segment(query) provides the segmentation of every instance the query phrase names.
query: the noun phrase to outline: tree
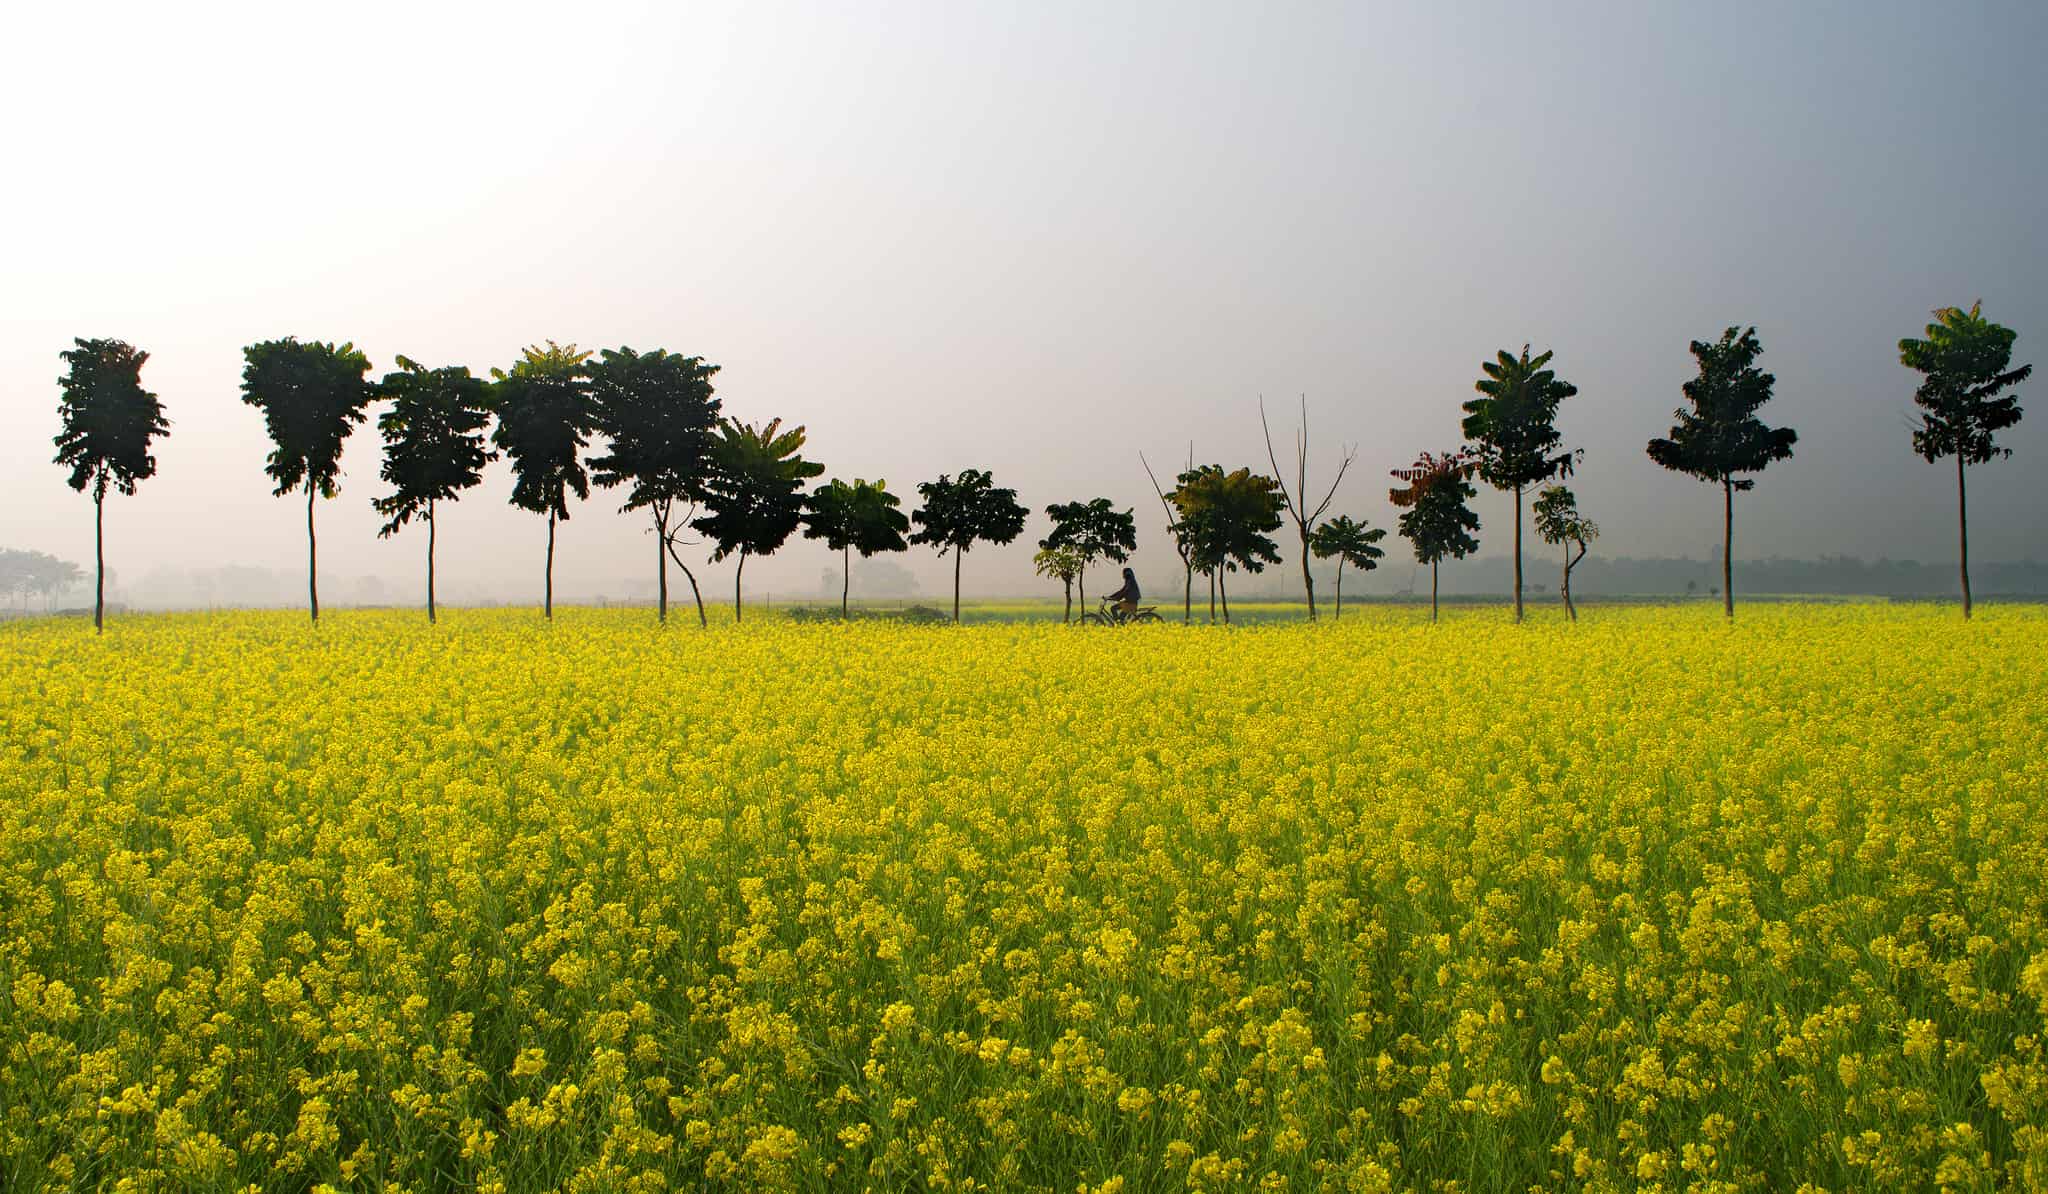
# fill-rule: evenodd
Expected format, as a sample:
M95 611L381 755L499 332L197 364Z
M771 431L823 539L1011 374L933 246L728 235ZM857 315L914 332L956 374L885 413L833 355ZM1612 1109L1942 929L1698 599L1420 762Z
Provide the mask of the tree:
M1354 521L1348 516L1338 516L1316 527L1308 541L1307 549L1320 559L1337 558L1334 620L1341 617L1341 582L1343 567L1347 562L1360 571L1372 571L1385 552L1375 545L1386 535L1382 528L1370 528L1367 523Z
M242 388L243 401L262 410L273 446L265 470L275 483L273 494L279 496L303 485L307 502L309 605L312 621L318 621L317 542L314 520L315 498L337 496L342 446L356 424L367 421L366 407L376 398L376 389L366 378L370 361L350 343L302 342L290 337L246 346Z
M96 633L103 633L105 584L104 535L104 501L110 487L132 497L139 481L155 474L156 460L150 451L151 439L169 433L158 396L142 388L139 375L149 353L114 339L74 339L75 348L59 353L70 368L59 380L61 432L53 439L58 452L53 462L71 467L68 485L81 493L90 486L95 507L95 553L96 569L94 623Z
M1317 618L1313 580L1309 560L1312 550L1311 540L1319 522L1333 500L1335 491L1356 455L1355 448L1347 446L1342 449L1339 465L1324 498L1312 509L1308 508L1306 465L1308 450L1308 421L1304 396L1301 405L1301 423L1296 433L1296 474L1293 488L1288 487L1274 450L1262 400L1259 405L1262 428L1271 465L1279 482L1287 513L1295 524L1301 543L1301 565L1310 621Z
M959 622L961 560L975 542L986 541L1000 546L1014 540L1022 531L1029 511L1016 500L1015 489L994 487L989 472L966 468L955 480L942 473L935 481L919 483L917 489L925 504L910 516L918 528L909 539L912 544L935 544L941 559L951 550L955 560L953 620Z
M741 617L741 588L744 566L749 555L767 555L780 548L801 523L805 505L803 482L824 472L824 466L797 455L805 441L805 428L800 425L781 431L779 418L757 427L726 418L710 446L710 468L706 478L703 503L707 513L691 524L714 541L713 563L737 553L738 559L734 582L736 623Z
M1965 618L1971 617L1972 603L1968 563L1968 538L1965 466L2012 454L1995 443L1995 433L2015 425L2023 415L2016 396L2002 392L2031 376L2031 364L2008 368L2016 333L1981 316L1981 301L1966 312L1955 306L1936 309L1936 322L1926 326L1926 340L1903 338L1899 343L1901 364L1924 375L1913 399L1921 409L1911 437L1914 451L1931 464L1946 456L1955 456L1958 494L1959 568Z
M721 408L710 380L720 367L659 349L643 354L626 347L601 352L599 361L588 368L594 423L609 439L609 454L591 459L592 478L600 487L630 486L622 512L649 509L657 541L658 620L665 623L668 598L666 567L671 556L687 575L702 627L708 625L700 590L693 573L676 552L676 539L705 493L711 466L710 451Z
M480 483L484 466L498 455L486 447L490 408L489 385L462 365L430 369L402 355L397 358L399 371L386 374L377 391L393 405L377 419L386 450L380 476L395 489L390 495L373 500L373 507L388 520L378 534L388 538L416 516L426 523L429 533L427 552L427 610L430 622L436 621L435 554L437 537L436 504L457 499L462 491Z
M1074 584L1082 570L1084 562L1078 549L1068 546L1042 547L1033 557L1036 575L1060 580L1063 584L1064 598L1063 624L1070 624Z
M1564 556L1561 595L1571 620L1576 621L1576 610L1571 596L1570 579L1572 571L1587 553L1589 543L1599 535L1598 525L1578 512L1572 491L1560 485L1550 485L1541 490L1532 508L1536 529L1545 542L1564 547Z
M1136 549L1134 513L1130 510L1117 511L1108 497L1090 501L1048 505L1045 511L1053 524L1052 531L1039 544L1041 549L1073 548L1082 563L1075 576L1085 608L1085 569L1094 562L1105 559L1118 564L1125 563Z
M1468 479L1478 466L1469 454L1461 450L1441 455L1424 452L1410 468L1393 470L1392 475L1409 484L1390 490L1389 502L1405 511L1398 519L1399 533L1410 540L1417 561L1432 568L1432 623L1438 618L1438 571L1442 559L1461 559L1479 548L1474 534L1481 524L1468 504L1477 494Z
M1255 574L1281 557L1269 533L1280 528L1285 503L1279 482L1243 467L1231 473L1212 463L1189 470L1179 475L1176 489L1170 496L1191 540L1194 567L1215 577L1222 598L1225 623L1230 621L1225 573L1241 568Z
M1192 541L1168 493L1159 484L1141 451L1141 463L1166 513L1169 532L1176 550L1184 565L1184 624L1191 623L1192 578L1195 572ZM1191 443L1186 469L1194 469Z
M1495 361L1482 363L1483 377L1474 384L1481 397L1463 403L1462 433L1472 444L1478 475L1493 487L1514 493L1514 613L1518 623L1523 615L1522 530L1522 500L1525 487L1569 473L1579 452L1558 450L1562 438L1553 424L1561 401L1576 394L1578 389L1545 367L1554 355L1551 350L1532 358L1526 343L1519 358L1500 350Z
M1649 440L1647 447L1650 458L1662 467L1721 485L1724 496L1723 581L1721 587L1726 617L1733 617L1732 558L1732 494L1753 489L1756 481L1735 474L1760 471L1770 463L1790 457L1798 436L1792 429L1767 427L1755 414L1771 398L1775 377L1755 367L1762 348L1753 328L1728 327L1716 343L1693 341L1689 349L1698 362L1699 376L1683 385L1682 392L1693 409L1677 408L1669 437Z
M46 613L54 595L75 585L83 573L75 563L32 550L0 549L0 594L19 594L22 610L26 611L28 594L35 593L44 596Z
M849 617L850 575L850 554L857 549L865 559L882 552L899 552L907 550L906 532L910 521L900 510L898 497L886 490L886 482L857 479L850 483L836 478L815 490L805 502L804 537L824 540L829 548L842 552L842 619Z
M552 571L557 523L569 520L568 493L587 499L590 481L579 455L596 423L596 412L589 391L589 352L550 341L544 347L528 346L509 371L492 368L494 400L498 421L491 440L506 455L515 477L510 504L548 517L544 575L544 617L552 618Z

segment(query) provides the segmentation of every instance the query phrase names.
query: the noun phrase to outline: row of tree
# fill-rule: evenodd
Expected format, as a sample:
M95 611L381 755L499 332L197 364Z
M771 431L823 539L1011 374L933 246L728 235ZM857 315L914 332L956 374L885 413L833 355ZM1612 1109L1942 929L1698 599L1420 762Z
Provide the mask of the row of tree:
M379 381L354 345L283 338L245 347L241 399L262 412L273 447L264 465L276 495L306 495L309 612L318 621L316 499L336 496L343 443L379 401L385 495L373 499L386 537L417 520L427 527L427 616L435 611L435 509L479 484L486 464L503 456L513 472L512 504L547 518L543 611L550 617L556 527L569 519L569 495L587 499L592 487L624 490L623 512L645 511L656 539L658 617L667 618L669 562L684 572L703 625L703 594L680 546L708 542L713 563L733 557L736 619L747 559L775 552L799 531L842 554L842 614L846 608L852 551L868 556L924 544L955 557L953 618L958 619L961 561L976 543L1008 544L1021 534L1029 512L985 471L969 469L917 485L923 505L906 517L883 481L834 479L806 492L824 466L804 458L805 428L725 417L711 382L719 366L660 349L584 351L550 341L482 379L463 366L428 367L402 355ZM1570 574L1599 532L1558 480L1571 475L1584 450L1565 447L1555 419L1576 388L1527 347L1485 362L1461 424L1465 443L1393 471L1399 530L1431 573L1434 618L1439 564L1477 550L1474 477L1513 496L1514 617L1523 617L1522 506L1532 490L1537 534L1563 550L1562 597L1571 615ZM1374 569L1385 532L1348 516L1325 517L1357 452L1347 448L1319 502L1309 490L1307 409L1303 402L1290 484L1260 406L1271 475L1189 460L1167 491L1144 459L1185 572L1183 620L1192 620L1193 577L1202 573L1229 620L1227 575L1280 561L1273 533L1293 522L1310 618L1318 616L1310 557L1337 560L1337 616L1344 568ZM1970 614L1966 466L2011 453L1994 442L2022 413L2012 389L2032 368L2010 364L2015 334L1972 309L1939 308L1923 339L1900 340L1900 361L1920 374L1911 445L1926 460L1956 459L1964 613ZM1729 328L1715 341L1690 344L1698 366L1670 432L1646 445L1656 464L1721 487L1724 511L1722 596L1732 618L1733 494L1754 488L1756 472L1791 456L1797 433L1764 425L1757 413L1774 391L1754 329ZM140 383L147 354L119 340L79 340L64 353L57 460L95 503L95 627L104 626L104 502L110 490L130 494L157 469L152 443L170 430L161 402ZM1085 570L1098 562L1124 563L1136 549L1135 514L1103 498L1047 506L1052 531L1039 542L1038 570L1086 599Z
M0 548L0 595L17 595L24 609L30 594L41 596L47 605L52 597L76 585L82 577L82 571L77 564L37 551L7 548Z

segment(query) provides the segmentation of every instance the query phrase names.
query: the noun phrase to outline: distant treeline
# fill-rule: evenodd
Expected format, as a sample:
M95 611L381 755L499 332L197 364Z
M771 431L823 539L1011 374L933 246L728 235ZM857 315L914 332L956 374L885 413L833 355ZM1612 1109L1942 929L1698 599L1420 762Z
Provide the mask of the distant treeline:
M1867 560L1849 555L1812 559L1778 557L1735 562L1736 581L1745 591L1758 594L1854 596L1931 599L1956 597L1956 582L1953 564L1889 559ZM1720 561L1677 557L1591 556L1573 570L1574 597L1718 596ZM1978 595L2048 597L2048 562L2028 560L1973 564ZM1443 593L1448 596L1504 595L1512 585L1512 561L1505 557L1478 557L1443 575ZM1403 565L1383 566L1370 583L1360 586L1363 596L1382 598L1399 593L1409 582L1409 569ZM1532 568L1524 579L1528 595L1556 594L1559 579ZM1270 583L1246 594L1254 600L1300 599L1300 588ZM1420 582L1426 596L1426 572Z

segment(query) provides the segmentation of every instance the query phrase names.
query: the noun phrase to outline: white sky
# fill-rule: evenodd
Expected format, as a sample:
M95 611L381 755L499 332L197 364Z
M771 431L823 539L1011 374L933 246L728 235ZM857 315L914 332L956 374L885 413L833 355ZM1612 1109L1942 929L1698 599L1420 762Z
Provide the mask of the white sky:
M157 477L109 507L109 563L129 581L162 567L304 567L303 507L268 495L261 416L238 400L241 346L278 335L356 341L381 374L398 354L485 371L537 339L668 348L721 363L720 393L732 415L803 422L830 475L884 477L901 493L939 472L984 466L1032 506L1106 494L1140 511L1142 577L1175 571L1137 455L1263 464L1255 397L1286 413L1307 393L1325 475L1341 438L1362 450L1335 508L1391 526L1386 470L1457 441L1458 406L1493 350L1533 340L1580 389L1559 424L1589 454L1575 485L1610 554L1705 554L1719 543L1716 493L1650 465L1642 443L1665 432L1692 364L1686 341L1755 323L1780 395L1765 417L1799 429L1798 453L1737 502L1737 555L1953 557L1953 474L1909 454L1911 382L1894 347L1938 305L1976 300L2019 333L2019 358L2048 364L2047 97L2037 74L2048 5L1069 5L145 5L20 5L0 47L5 285L0 287L0 543L90 560L91 508L51 462L60 352L74 336L120 336L154 354L144 376L172 418ZM442 520L443 593L537 594L544 525L512 508L502 465ZM1974 558L2048 557L2048 401L2028 385L2013 459L1971 473ZM382 575L402 594L418 587L424 533L375 538L378 443L370 424L350 443L341 498L320 506L322 576ZM570 594L621 593L651 571L642 523L600 494L562 530L556 583ZM749 590L815 590L830 553L802 540L748 570ZM970 589L1029 592L1037 516L1016 548L969 555ZM1508 498L1485 494L1486 551L1506 550ZM906 560L938 592L951 570L924 551ZM703 570L712 594L729 591L729 564Z

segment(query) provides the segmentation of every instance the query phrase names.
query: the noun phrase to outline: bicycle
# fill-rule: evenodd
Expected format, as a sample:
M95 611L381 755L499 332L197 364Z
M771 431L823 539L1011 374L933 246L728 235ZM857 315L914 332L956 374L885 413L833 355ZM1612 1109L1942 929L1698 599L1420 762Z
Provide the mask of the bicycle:
M1158 614L1156 606L1140 606L1133 612L1126 614L1119 605L1104 601L1096 611L1083 613L1080 617L1080 623L1086 625L1123 626L1148 623L1163 623L1163 618Z

